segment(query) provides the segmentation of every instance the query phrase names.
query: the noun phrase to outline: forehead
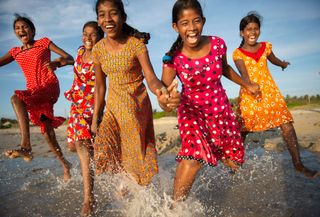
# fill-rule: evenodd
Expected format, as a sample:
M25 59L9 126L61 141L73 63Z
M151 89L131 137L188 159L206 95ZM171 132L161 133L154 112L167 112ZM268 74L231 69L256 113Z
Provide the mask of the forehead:
M201 16L199 12L195 9L193 8L186 8L181 10L179 15L178 17L178 21L181 20L199 17Z
M251 22L247 24L245 28L259 28L259 25L255 22Z
M83 31L86 32L97 32L97 29L95 27L91 26L86 26Z
M118 8L116 4L112 2L108 1L106 1L102 2L101 4L99 4L98 8L98 12L103 11L118 10Z
M26 22L22 20L17 20L14 25L17 26L25 25L29 26L30 25Z

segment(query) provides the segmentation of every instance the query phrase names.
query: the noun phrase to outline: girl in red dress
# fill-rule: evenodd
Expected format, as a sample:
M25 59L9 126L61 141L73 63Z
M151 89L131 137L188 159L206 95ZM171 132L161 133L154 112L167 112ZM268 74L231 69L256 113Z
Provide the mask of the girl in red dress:
M205 21L200 3L196 0L177 0L172 11L172 26L179 35L176 41L170 50L164 58L164 63L162 79L165 85L169 85L177 75L182 84L181 99L181 103L178 109L178 117L179 129L182 142L182 147L176 158L179 163L176 170L176 176L174 181L173 200L177 201L183 199L187 196L199 170L203 165L216 166L219 160L226 165L235 170L243 163L244 151L243 145L238 124L220 80L222 75L236 83L246 88L251 92L256 93L258 90L258 85L253 85L243 81L239 75L228 65L226 55L226 46L223 40L216 36L205 36L201 34Z
M69 150L76 150L80 160L83 182L83 193L84 197L81 215L86 216L92 214L92 209L94 204L93 185L94 180L93 176L94 172L91 166L93 156L92 135L90 127L92 122L94 99L94 91L95 75L92 55L91 52L93 47L100 39L104 37L104 33L95 21L89 21L83 26L82 39L83 45L79 47L77 56L74 65L74 80L71 89L65 93L65 97L71 102L70 115L67 131L67 139Z
M15 60L20 66L26 79L26 90L16 90L11 98L11 102L18 121L21 133L21 149L5 151L5 155L11 158L22 157L27 161L32 160L32 156L30 139L29 118L35 125L40 126L42 133L50 148L61 164L64 170L64 180L70 180L70 169L71 165L64 157L60 147L56 139L54 128L60 126L66 119L54 116L53 106L58 99L60 91L58 79L54 73L55 69L72 63L74 58L56 45L47 38L42 38L38 40L34 39L36 31L35 26L29 18L17 15L12 26L17 37L22 43L22 47L15 47L9 50L5 55L0 58L0 66L5 65ZM51 50L61 56L51 62Z

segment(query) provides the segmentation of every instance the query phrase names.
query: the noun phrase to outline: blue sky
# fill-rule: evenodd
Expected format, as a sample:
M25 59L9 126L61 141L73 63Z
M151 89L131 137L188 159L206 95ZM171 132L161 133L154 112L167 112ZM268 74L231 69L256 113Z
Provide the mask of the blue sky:
M252 10L256 11L264 17L261 30L260 41L270 41L273 45L273 51L280 59L288 60L291 64L284 72L279 68L269 65L271 72L283 95L299 96L307 94L312 95L320 94L320 0L282 0L276 1L254 0L200 0L207 20L204 29L204 34L221 36L225 41L228 48L228 60L231 66L235 68L231 56L234 49L238 47L241 40L239 34L238 26L242 17ZM75 57L77 48L81 45L82 25L89 20L96 20L94 9L95 0L53 0L49 1L37 0L0 0L0 56L4 55L11 47L22 45L15 36L12 27L15 12L25 14L31 17L36 27L36 39L46 36L50 38L53 42ZM128 23L140 30L152 33L148 46L150 57L157 75L160 79L162 66L161 61L163 55L170 47L177 35L171 27L171 10L175 0L124 0L126 11L128 15ZM10 101L10 97L15 89L25 89L25 81L22 73L17 64L14 62L0 68L0 117L15 117ZM72 66L68 66L55 71L60 81L61 92L59 100L55 105L55 114L65 116L69 114L69 105L62 93L71 87L73 76ZM230 98L236 97L239 90L238 86L223 78L222 82ZM153 108L159 110L155 97L150 92Z

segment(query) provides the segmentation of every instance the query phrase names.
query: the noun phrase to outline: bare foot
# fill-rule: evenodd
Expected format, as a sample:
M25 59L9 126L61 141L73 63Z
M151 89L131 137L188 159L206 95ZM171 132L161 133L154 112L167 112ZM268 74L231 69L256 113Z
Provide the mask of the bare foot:
M239 170L240 166L237 162L233 161L230 159L224 159L222 160L221 160L223 164L231 169L231 173L234 174L235 174L235 172Z
M33 158L32 154L31 149L21 148L19 149L13 150L9 150L5 152L5 155L10 158L24 157L23 158L24 160L28 162L30 162Z
M302 165L299 165L295 166L295 170L302 173L303 174L307 177L312 179L318 177L316 176L320 176L320 172L318 171L308 169L308 168L301 164Z
M68 143L68 150L71 152L76 152L76 150L77 152L76 147L74 143Z
M70 180L71 178L70 170L72 166L72 164L70 162L66 161L64 168L64 181L66 182Z

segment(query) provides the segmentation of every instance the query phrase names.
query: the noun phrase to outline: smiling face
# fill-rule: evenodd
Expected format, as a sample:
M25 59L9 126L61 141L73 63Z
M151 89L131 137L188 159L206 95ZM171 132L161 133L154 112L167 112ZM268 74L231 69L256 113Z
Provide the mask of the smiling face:
M18 39L25 45L32 43L34 41L34 37L35 33L27 23L21 20L18 20L14 25L14 31Z
M250 46L252 46L256 45L258 39L260 34L260 28L258 24L254 22L249 22L241 32L240 30L240 35L243 37L244 41L244 43Z
M100 40L100 37L98 33L97 29L92 26L86 26L83 31L82 40L84 46L86 50L92 50L93 46Z
M179 34L183 41L183 45L191 48L196 47L199 43L201 39L201 35L205 21L205 18L200 15L197 10L191 8L182 10L177 22L172 24L173 27L178 34Z
M97 20L99 25L102 29L107 35L107 37L114 39L118 38L121 34L122 32L122 26L126 19L121 13L121 12L114 3L109 1L105 1L100 4L99 5L97 9Z

